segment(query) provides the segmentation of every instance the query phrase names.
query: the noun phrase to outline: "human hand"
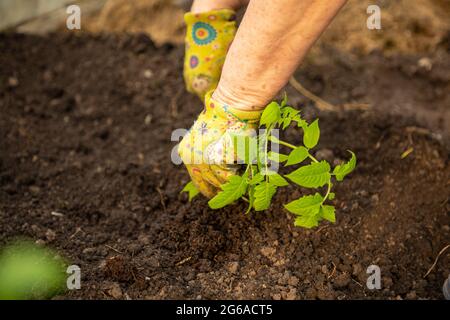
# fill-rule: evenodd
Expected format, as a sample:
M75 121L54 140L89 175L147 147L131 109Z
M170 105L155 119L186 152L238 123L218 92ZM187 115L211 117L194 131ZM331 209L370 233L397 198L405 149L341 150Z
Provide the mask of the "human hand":
M260 111L244 111L235 109L228 106L222 105L212 99L210 91L205 98L205 108L189 131L185 136L179 145L178 152L188 171L194 184L201 193L209 198L213 197L220 190L220 186L228 181L231 176L237 173L240 165L237 165L238 159L234 145L235 137L242 138L256 135L256 131L261 113Z

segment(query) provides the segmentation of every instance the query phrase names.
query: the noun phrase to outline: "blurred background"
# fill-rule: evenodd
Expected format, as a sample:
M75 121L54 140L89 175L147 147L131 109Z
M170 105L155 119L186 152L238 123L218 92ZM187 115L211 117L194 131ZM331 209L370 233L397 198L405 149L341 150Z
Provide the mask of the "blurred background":
M449 39L450 21L449 17L450 7L450 0L398 0L394 1L382 0L350 0L341 13L321 38L321 42L358 55L363 55L377 49L388 55L397 53L410 54L431 52L441 43ZM191 0L86 0L80 1L58 0L0 0L0 29L39 34L55 31L65 31L66 6L70 4L78 4L82 12L82 32L146 32L159 45L168 42L176 44L182 43L184 30L183 14L190 6ZM378 4L382 10L382 30L375 31L367 29L365 25L367 16L366 9L371 4ZM318 45L312 53L317 55Z

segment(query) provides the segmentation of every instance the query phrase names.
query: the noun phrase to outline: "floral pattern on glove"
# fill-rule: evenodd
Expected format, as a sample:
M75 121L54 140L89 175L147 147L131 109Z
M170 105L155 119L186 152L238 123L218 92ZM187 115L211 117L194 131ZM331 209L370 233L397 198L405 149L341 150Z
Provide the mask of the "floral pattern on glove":
M187 90L192 93L197 94L203 101L204 97L207 92L216 88L219 81L226 55L230 45L234 38L237 28L235 20L235 11L228 9L221 9L198 14L188 13L185 14L185 20L187 28L185 43L185 52L184 75Z
M192 127L182 140L178 148L178 152L188 171L193 182L202 194L208 197L212 197L219 191L222 184L228 181L231 176L235 174L240 166L236 164L237 156L233 146L233 140L232 136L255 136L261 112L257 111L242 111L220 104L212 99L210 91L205 98L205 108L199 116Z

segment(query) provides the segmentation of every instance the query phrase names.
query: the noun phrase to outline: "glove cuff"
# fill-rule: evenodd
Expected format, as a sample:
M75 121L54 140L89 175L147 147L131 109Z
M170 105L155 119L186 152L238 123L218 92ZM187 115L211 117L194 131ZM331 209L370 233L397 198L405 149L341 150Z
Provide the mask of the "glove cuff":
M221 118L246 122L251 124L255 124L259 122L261 115L263 111L246 111L237 109L225 104L222 104L213 99L212 96L213 91L209 91L205 96L205 104L206 110L210 110L219 117Z

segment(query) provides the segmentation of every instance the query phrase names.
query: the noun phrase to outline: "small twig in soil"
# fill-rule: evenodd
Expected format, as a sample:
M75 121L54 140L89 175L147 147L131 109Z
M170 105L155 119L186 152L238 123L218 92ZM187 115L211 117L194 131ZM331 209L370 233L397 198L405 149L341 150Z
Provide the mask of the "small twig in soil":
M377 142L374 147L375 150L378 150L381 146L382 141L383 141L387 134L385 131L381 136Z
M232 290L233 285L234 281L234 278L232 278L230 282L229 287L227 291L227 292L231 292Z
M404 159L405 158L414 151L414 148L413 147L409 147L408 149L404 151L401 155L401 159Z
M414 126L409 126L405 128L407 133L416 133L416 134L428 136L432 134L431 133L428 129Z
M334 262L331 262L333 266L333 269L331 273L327 278L328 279L332 278L336 271L336 267L337 268Z
M75 237L79 232L82 232L82 229L79 227L78 226L76 230L70 237L69 235L69 239L71 239Z
M416 134L430 137L438 141L441 141L442 139L442 135L438 133L435 133L425 128L418 127L414 126L408 126L410 127L406 127L406 132L409 134Z
M359 282L355 280L352 278L351 279L351 280L361 287L363 287L363 285Z
M59 212L53 211L51 213L52 216L63 217L64 215L64 214Z
M177 266L179 266L187 262L192 259L192 256L191 256L189 257L188 257L182 260L175 264Z
M170 105L170 113L173 118L177 118L178 116L178 107L177 102L179 97L183 91L180 90L172 97Z
M352 227L352 229L353 229L358 226L361 222L361 220L359 220L359 221L355 223Z
M327 228L329 227L326 225L324 226L323 226L319 228L318 229L315 233L318 233Z
M111 246L107 245L104 246L120 254L122 254L124 253L115 248Z
M164 211L164 213L167 213L166 204L165 206L164 197L162 191L158 186L156 189L159 194L160 198L160 201Z
M133 277L134 281L137 281L138 280L133 270L130 270Z
M438 254L434 261L434 262L427 272L424 276L424 278L428 276L435 267L437 263L440 256L449 248L450 248L450 245L448 245L444 247Z
M306 97L311 100L315 102L318 109L328 111L336 111L337 109L336 107L325 101L311 92L305 88L293 77L289 78L289 82L293 88L295 88L298 92Z

